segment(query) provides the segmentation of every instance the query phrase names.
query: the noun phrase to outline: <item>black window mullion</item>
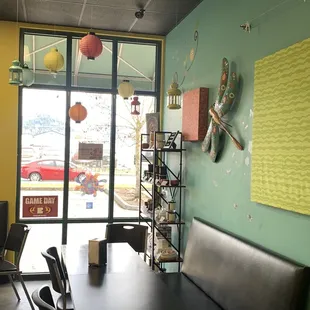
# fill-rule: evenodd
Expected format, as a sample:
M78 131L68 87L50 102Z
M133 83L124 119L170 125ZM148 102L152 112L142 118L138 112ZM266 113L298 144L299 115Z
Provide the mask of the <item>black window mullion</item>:
M162 45L159 43L157 43L156 46L156 56L155 71L156 69L155 76L155 86L156 98L156 102L155 111L158 112L160 111L160 103L161 89L160 85L161 81L161 69L162 55L161 51L162 49Z
M117 84L117 71L118 49L118 41L114 38L112 48L112 98L111 117L111 121L110 144L110 155L109 186L109 190L108 221L113 223L114 213L114 196L115 174L115 154L116 132L116 106Z
M15 216L16 220L16 222L20 222L20 213L21 191L21 171L22 149L22 137L23 129L22 104L23 89L22 87L18 87L18 122L17 126L18 126L17 149L17 162L16 185L16 190L17 190L15 210L16 212ZM21 30L19 34L20 45L19 48L19 60L24 59L24 32Z
M71 96L72 62L72 36L70 33L67 37L67 42L66 77L66 113L65 136L65 155L64 174L64 178L63 201L63 211L62 234L62 244L67 244L68 221L69 185L69 168L70 162L69 164L70 158L70 120L68 112L70 108L71 104Z

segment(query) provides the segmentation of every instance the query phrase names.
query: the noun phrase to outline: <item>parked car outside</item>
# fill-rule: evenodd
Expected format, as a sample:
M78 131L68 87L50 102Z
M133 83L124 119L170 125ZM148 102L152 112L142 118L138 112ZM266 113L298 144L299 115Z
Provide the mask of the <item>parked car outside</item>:
M46 159L42 160L39 160L31 162L21 167L21 177L25 179L29 179L31 181L54 180L64 180L64 161L55 159ZM76 181L81 183L85 176L88 170L80 168L76 165L70 162L69 173L69 181Z

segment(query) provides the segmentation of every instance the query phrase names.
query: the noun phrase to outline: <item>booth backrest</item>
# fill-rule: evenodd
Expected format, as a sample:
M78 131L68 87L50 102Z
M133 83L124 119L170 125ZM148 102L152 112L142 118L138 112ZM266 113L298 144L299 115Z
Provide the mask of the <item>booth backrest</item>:
M309 282L309 268L297 264L276 256L226 233L196 218L192 221L182 267L182 272L202 290L225 310L302 310L305 295Z

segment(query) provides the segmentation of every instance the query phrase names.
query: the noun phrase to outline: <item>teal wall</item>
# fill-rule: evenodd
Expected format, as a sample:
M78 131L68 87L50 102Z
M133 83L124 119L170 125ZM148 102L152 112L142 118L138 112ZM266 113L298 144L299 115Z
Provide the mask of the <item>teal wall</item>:
M198 216L240 236L302 263L310 264L310 217L255 203L250 201L251 152L249 150L252 138L252 117L254 85L254 65L255 61L299 41L310 37L310 0L292 0L263 16L253 21L253 28L250 34L243 32L239 25L260 15L283 1L279 0L205 0L167 36L166 46L165 89L166 92L176 70L181 81L184 71L184 61L193 46L193 33L198 22L199 46L195 62L186 77L182 90L184 91L200 87L210 87L209 104L214 102L220 77L221 58L226 57L230 61L235 63L242 80L242 92L241 99L235 107L235 115L230 122L233 127L231 133L241 140L245 147L245 151L238 151L230 140L226 138L224 151L221 159L217 164L212 163L207 154L201 152L201 143L186 143L187 150L184 162L185 166L184 170L186 189L184 193L184 218L186 222L185 235L193 217ZM180 130L182 122L182 110L174 111L164 107L164 130Z

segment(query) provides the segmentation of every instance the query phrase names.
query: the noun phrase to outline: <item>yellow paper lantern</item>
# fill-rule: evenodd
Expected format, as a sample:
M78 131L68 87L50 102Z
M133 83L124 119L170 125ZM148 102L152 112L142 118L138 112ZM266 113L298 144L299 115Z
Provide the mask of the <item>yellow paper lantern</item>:
M51 73L56 73L63 68L64 64L64 58L62 54L58 52L58 49L56 48L51 48L51 51L44 56L44 64L46 68L50 70Z
M130 80L123 80L120 84L118 88L118 92L121 97L123 97L123 99L127 99L133 95L134 93L134 88L130 82L128 81Z

